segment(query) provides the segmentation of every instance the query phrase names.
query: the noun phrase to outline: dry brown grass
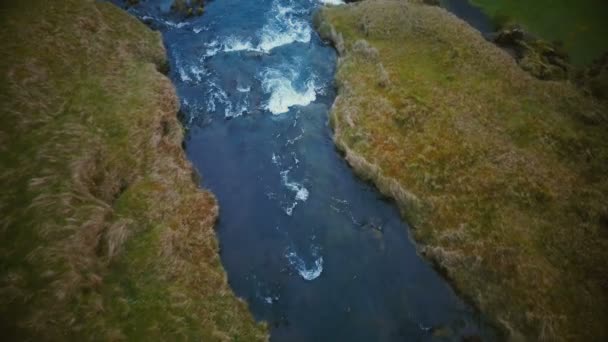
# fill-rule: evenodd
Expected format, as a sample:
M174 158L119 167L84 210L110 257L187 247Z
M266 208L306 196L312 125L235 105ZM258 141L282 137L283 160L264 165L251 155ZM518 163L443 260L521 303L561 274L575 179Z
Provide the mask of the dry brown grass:
M264 325L255 323L243 301L236 298L229 287L218 256L218 247L213 228L218 212L217 202L209 192L199 190L193 180L193 172L181 149L182 129L176 117L178 105L172 84L156 70L165 63L165 52L159 35L112 5L85 0L53 1L32 0L0 4L0 17L5 26L0 34L3 45L0 71L6 80L0 87L2 110L0 182L3 186L0 203L0 272L1 328L7 340L37 339L48 340L83 339L102 340L266 340L267 334Z
M608 338L608 270L606 262L608 255L608 179L608 146L604 137L608 124L606 104L585 95L569 83L539 81L522 71L507 54L486 41L466 24L440 8L393 0L369 0L353 5L324 9L316 21L319 32L333 42L341 55L337 77L339 92L331 114L336 143L356 171L376 184L382 192L395 198L413 228L422 252L443 269L459 291L502 327L512 339L549 340L602 340ZM372 49L378 50L378 58L370 58Z

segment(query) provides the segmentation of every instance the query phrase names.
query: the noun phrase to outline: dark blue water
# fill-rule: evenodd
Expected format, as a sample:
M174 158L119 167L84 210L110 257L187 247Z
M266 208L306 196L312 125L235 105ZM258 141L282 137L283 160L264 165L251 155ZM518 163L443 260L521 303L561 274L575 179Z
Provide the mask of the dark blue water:
M483 34L488 34L496 31L497 27L495 23L478 7L471 4L469 0L440 0L441 6L443 7L471 25Z
M208 4L203 17L185 18L168 12L170 1L143 1L129 11L162 32L171 62L171 77L181 99L183 121L188 130L185 146L188 156L202 176L202 185L216 193L221 209L218 230L222 260L234 291L246 300L257 319L269 322L273 341L399 341L460 340L462 336L479 335L492 340L493 334L468 305L464 304L429 264L419 257L395 206L380 196L374 188L356 178L334 147L328 122L328 112L336 94L332 84L337 58L335 52L320 40L311 27L311 16L320 3L312 0L278 1L216 0Z

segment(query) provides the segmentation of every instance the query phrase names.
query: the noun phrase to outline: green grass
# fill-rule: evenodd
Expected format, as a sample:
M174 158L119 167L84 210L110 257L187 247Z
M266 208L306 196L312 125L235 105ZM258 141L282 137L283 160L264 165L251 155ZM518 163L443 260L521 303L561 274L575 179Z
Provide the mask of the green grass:
M481 8L498 23L503 24L513 23L522 25L527 30L545 40L560 42L575 64L580 65L588 64L608 51L608 26L606 22L608 15L608 2L601 0L537 0L533 1L525 0L469 0Z
M520 69L509 55L484 39L470 26L439 8L402 1L368 0L353 5L324 9L315 22L322 36L333 41L341 54L337 77L339 93L331 113L336 143L357 173L372 180L383 193L395 198L413 228L422 253L443 269L459 291L513 339L542 340L603 340L607 338L608 304L608 181L607 104L585 94L568 82L539 81Z
M0 183L3 189L0 198L0 326L6 340L241 340L267 340L266 326L254 321L244 302L236 298L229 287L219 259L217 243L213 228L218 210L214 197L208 192L199 190L193 180L192 170L181 149L182 129L176 117L178 102L170 81L157 71L167 63L160 36L111 4L88 0L41 1L2 2L0 9L2 51L0 71L5 81L0 84L2 123L0 130Z

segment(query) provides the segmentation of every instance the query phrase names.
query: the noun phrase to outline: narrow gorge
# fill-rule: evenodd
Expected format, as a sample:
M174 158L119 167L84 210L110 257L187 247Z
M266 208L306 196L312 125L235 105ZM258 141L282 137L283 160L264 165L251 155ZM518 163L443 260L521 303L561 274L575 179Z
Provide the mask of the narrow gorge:
M600 13L607 6L584 0L579 3L466 0L110 0L31 0L0 3L2 55L0 154L0 329L7 340L363 341L401 341L602 340L608 337L608 270L605 261L608 256L608 147L604 138L608 125L606 36Z

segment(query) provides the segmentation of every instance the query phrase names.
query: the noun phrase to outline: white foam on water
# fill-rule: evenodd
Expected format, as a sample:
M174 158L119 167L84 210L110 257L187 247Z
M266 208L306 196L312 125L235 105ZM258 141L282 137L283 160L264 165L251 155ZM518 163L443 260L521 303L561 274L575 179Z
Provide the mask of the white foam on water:
M236 89L238 89L236 90L242 93L250 92L251 88L251 86L245 87L239 85Z
M195 78L197 82L202 82L204 76L208 74L204 67L200 66L196 66L192 65L194 66L190 66L190 72Z
M305 201L308 199L309 193L307 189L303 187L302 187L297 191L296 196L296 200Z
M301 184L297 182L291 181L288 180L288 176L289 170L285 170L287 171L281 171L281 175L284 186L285 186L290 190L295 193L296 193L295 199L303 202L307 200L309 195L309 191Z
M297 205L297 202L293 202L291 205L291 206L283 208L285 212L288 216L292 216L293 212L293 211Z
M340 0L319 0L319 2L325 5L340 5L344 4L344 1Z
M274 152L272 155L272 161L274 165L280 166L280 163L278 159L279 158Z
M175 55L175 61L176 67L179 77L182 82L195 83L199 83L203 81L204 77L210 73L203 67L202 63L199 65L184 65L179 57Z
M216 111L217 104L221 104L225 105L229 104L228 96L224 90L212 81L208 81L209 89L208 93L207 108L207 112L211 113Z
M280 1L275 1L269 14L269 20L255 37L249 38L238 37L233 35L221 39L222 43L220 48L212 48L207 50L206 56L212 56L221 51L227 53L244 51L264 53L268 53L275 48L297 42L305 43L310 42L312 29L306 20L297 17L295 16L303 11L296 11L294 8L281 6ZM254 41L259 41L255 45Z
M299 166L299 162L300 162L295 152L292 152L292 156L294 160L294 164L296 165L296 168L298 164Z
M207 102L207 112L217 112L217 105L219 104L224 106L224 116L227 118L232 118L240 116L247 112L248 106L248 96L247 96L236 104L230 101L228 94L220 87L212 81L208 83L210 89L208 93L209 95Z
M247 110L247 105L246 103L242 103L235 105L234 105L230 102L229 101L226 105L224 114L226 118L232 118L240 116L244 114Z
M289 170L285 170L280 172L281 177L283 185L289 190L296 194L293 201L290 206L283 208L286 214L290 217L293 213L293 211L299 202L306 202L309 196L309 190L300 183L294 181L290 181L288 177Z
M300 140L304 137L303 132L304 134L304 130L302 128L302 133L292 139L288 139L285 144L285 146L292 145L299 140Z
M257 48L259 51L268 52L275 48L297 42L304 43L308 43L311 38L311 29L309 25L306 21L295 18L292 14L296 12L292 7L283 7L276 2L270 15L274 14L273 18L263 27L260 38L260 42Z
M188 73L185 68L182 64L179 58L176 55L175 60L175 62L177 70L178 73L181 81L184 82L192 82L192 79Z
M225 118L232 118L242 116L247 112L250 105L249 100L249 94L247 93L243 96L239 96L239 98L230 98L226 91L225 91L217 84L209 78L207 78L207 88L208 86L206 101L206 108L208 113L216 113L220 112L223 106L223 113Z
M203 54L203 58L207 57L211 57L216 55L222 48L217 40L215 40L210 43L206 44L207 49L204 55Z
M305 106L316 100L316 88L313 79L306 82L304 89L297 89L293 86L297 75L293 71L285 74L278 70L268 68L262 74L262 87L265 93L270 94L270 97L263 107L275 115L288 112L290 107L297 106Z
M281 296L276 295L274 296L267 296L263 297L263 300L268 304L272 304L279 301L280 297Z
M181 28L186 27L190 25L190 23L186 22L181 22L177 23L170 21L150 16L142 16L141 19L144 20L151 20L164 25L170 27L181 29Z
M318 255L318 248L313 246L312 251L312 255L316 258L312 267L308 267L305 261L290 247L287 248L285 256L289 262L292 267L294 267L299 274L302 278L308 281L312 281L320 276L323 270L323 257Z
M183 22L177 23L176 23L169 21L163 21L166 25L177 28L182 28L190 25L190 23Z
M207 31L208 29L208 27L193 27L192 30L195 34L198 34L203 31Z
M234 36L230 36L225 39L222 45L222 51L227 52L250 51L258 51L257 47L254 47L251 41L246 40L242 40Z
M178 66L178 71L180 78L182 82L192 82L192 80L190 77L183 68L179 67Z
M337 198L332 196L331 199L336 202L342 204L348 204L348 201L346 200Z

